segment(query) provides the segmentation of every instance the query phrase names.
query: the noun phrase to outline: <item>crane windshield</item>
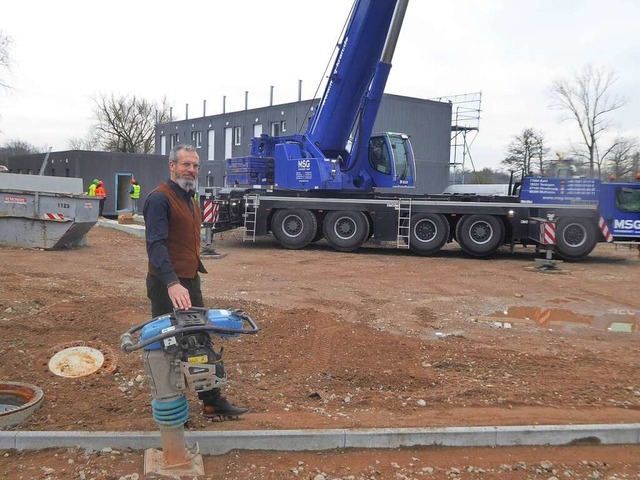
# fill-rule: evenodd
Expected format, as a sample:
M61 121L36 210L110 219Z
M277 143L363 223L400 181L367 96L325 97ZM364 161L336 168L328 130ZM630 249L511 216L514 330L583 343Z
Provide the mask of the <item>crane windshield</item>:
M404 136L390 136L389 139L394 160L396 176L401 180L406 180L414 177L413 164L413 159L412 152L408 137Z

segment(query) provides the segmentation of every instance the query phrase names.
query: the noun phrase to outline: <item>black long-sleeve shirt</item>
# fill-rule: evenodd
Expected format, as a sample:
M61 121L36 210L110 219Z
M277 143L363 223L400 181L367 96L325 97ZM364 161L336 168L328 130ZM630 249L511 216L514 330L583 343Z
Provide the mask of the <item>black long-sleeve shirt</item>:
M171 206L169 200L166 195L158 191L154 191L147 197L143 209L143 215L145 220L146 238L146 245L149 261L156 271L159 279L166 285L179 280L171 262L166 242L169 230L169 221L171 217ZM192 201L194 191L187 192L169 178L166 182L169 187L173 189L175 193L187 203L192 214L195 214Z

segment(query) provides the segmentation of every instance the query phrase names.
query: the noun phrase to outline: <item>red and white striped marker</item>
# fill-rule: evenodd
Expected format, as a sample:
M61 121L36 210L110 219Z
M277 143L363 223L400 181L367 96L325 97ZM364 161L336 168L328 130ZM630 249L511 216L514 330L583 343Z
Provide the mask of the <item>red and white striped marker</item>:
M556 227L555 223L550 222L548 223L543 223L540 225L541 233L540 240L541 244L546 245L555 245L556 241L555 242L556 234Z
M44 218L48 220L61 221L65 221L66 219L63 214L49 213L45 213L43 216Z
M204 202L204 208L203 217L204 223L214 223L217 221L219 214L219 203L208 200Z
M212 206L213 202L209 200L205 200L204 202L203 217L203 222L206 223L212 223L213 217L213 208Z
M600 214L599 219L599 227L604 237L607 242L613 242L613 237L604 218Z

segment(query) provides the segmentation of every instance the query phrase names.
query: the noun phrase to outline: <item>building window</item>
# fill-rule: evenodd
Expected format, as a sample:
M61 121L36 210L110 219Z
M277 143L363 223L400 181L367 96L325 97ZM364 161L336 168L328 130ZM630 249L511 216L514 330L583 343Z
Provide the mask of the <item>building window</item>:
M65 175L66 177L70 177L70 170L71 169L67 168L65 170Z
M51 170L51 176L55 176L55 170L53 167Z
M237 126L233 128L233 133L234 145L237 146L241 145L242 139L242 128L241 126Z
M166 155L167 146L166 143L166 137L165 135L161 135L160 138L160 154L162 155Z
M179 142L179 134L175 133L177 134L171 134L170 137L170 148L172 148L178 144Z
M208 146L207 153L207 160L212 161L216 160L215 159L215 131L211 129L207 131L208 143L207 148Z
M200 131L193 131L191 132L191 136L192 144L197 148L201 148L202 144L202 132Z
M279 121L273 122L270 124L271 136L280 136L281 134L282 133L287 131L287 122L283 120L284 121Z

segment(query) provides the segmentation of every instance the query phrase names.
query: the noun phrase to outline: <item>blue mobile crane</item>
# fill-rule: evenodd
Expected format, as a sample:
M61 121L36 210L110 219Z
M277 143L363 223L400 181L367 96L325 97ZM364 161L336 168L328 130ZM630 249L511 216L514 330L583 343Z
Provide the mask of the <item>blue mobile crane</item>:
M391 67L391 62L409 0L355 0L324 92L304 134L285 136L262 135L253 139L250 156L227 159L226 180L228 187L215 191L206 189L202 198L205 210L215 203L217 215L205 225L214 233L245 227L244 240L255 241L256 236L272 233L279 244L288 249L300 249L323 238L337 251L354 251L370 238L380 242L394 242L398 248L406 248L423 255L436 254L447 242L456 241L467 254L476 257L489 257L503 245L550 245L564 259L577 260L589 254L598 242L615 241L640 244L640 184L623 184L612 186L594 180L566 179L544 184L526 179L508 195L419 195L409 192L417 173L409 137L401 133L372 134L374 124ZM556 187L558 195L544 195Z

